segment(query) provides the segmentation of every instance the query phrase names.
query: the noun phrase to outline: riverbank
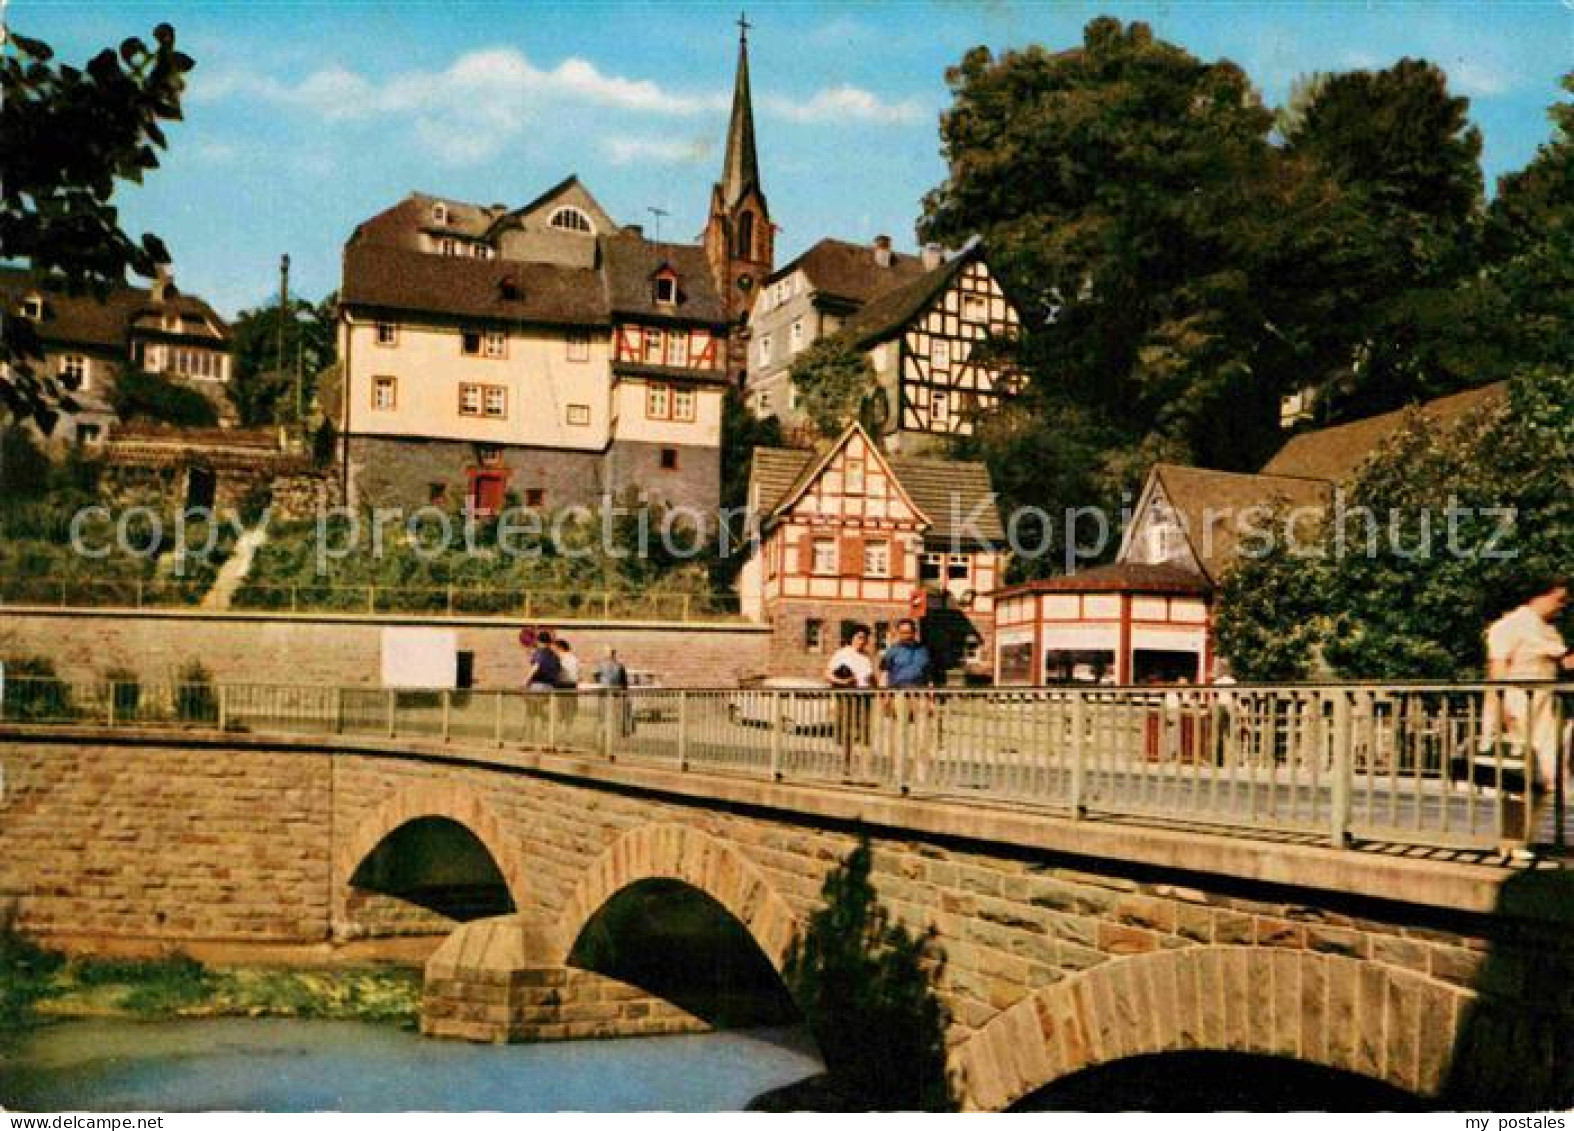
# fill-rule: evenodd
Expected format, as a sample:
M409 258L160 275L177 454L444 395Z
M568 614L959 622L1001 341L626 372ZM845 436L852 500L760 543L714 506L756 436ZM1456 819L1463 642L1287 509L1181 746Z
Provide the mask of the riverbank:
M361 1021L413 1029L418 1026L422 976L418 968L390 965L323 969L250 966L211 967L181 953L154 959L83 957L70 958L39 945L13 931L0 929L0 1029L25 1027L41 1021L64 1018L153 1019L208 1017L290 1017Z

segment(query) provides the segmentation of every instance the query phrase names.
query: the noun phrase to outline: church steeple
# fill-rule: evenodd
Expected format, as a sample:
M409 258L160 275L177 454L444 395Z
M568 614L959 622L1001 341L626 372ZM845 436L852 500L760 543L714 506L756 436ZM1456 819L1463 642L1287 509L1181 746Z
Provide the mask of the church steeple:
M760 178L753 117L747 38L751 26L742 14L738 21L740 32L735 85L721 178L713 187L709 217L704 234L704 246L729 324L728 370L740 380L745 366L744 330L758 283L771 271L774 260L774 232Z
M749 72L747 34L750 27L745 17L739 16L740 40L734 92L723 169L722 188L724 200L729 207L737 204L748 189L759 187L758 161L755 140Z

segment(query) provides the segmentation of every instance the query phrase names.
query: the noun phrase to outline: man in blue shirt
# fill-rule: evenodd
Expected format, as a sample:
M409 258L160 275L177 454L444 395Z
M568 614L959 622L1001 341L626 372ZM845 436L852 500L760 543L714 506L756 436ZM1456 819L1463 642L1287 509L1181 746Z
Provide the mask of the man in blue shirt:
M909 689L925 687L931 684L931 657L927 648L917 640L917 623L911 618L904 618L896 624L897 641L884 652L879 663L883 686L893 689Z

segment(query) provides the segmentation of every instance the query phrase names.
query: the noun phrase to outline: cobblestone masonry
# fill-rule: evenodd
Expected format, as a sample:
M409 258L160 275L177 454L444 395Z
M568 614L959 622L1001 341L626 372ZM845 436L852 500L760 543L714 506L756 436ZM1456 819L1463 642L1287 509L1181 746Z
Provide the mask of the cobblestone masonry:
M193 749L174 740L108 744L87 734L72 742L15 729L0 732L0 899L9 893L26 931L158 938L321 941L409 928L348 885L358 863L387 835L416 816L444 816L465 824L492 853L522 915L467 924L447 941L428 967L428 1031L495 1041L674 1030L697 1023L617 983L565 967L581 927L614 892L647 877L677 878L706 892L737 916L775 964L816 901L825 874L855 843L849 827L760 808L742 808L448 756L245 746ZM891 830L875 836L875 879L883 899L909 925L935 928L947 959L939 992L952 1017L953 1064L967 1104L996 1109L1077 1068L1142 1053L1191 1048L1270 1052L1377 1077L1418 1093L1519 1110L1574 1101L1574 951L1565 922L1427 907L1425 890L1405 905L1099 860ZM1562 884L1570 873L1532 874Z
M0 657L47 656L64 680L94 681L116 666L147 673L150 681L169 680L188 662L199 659L218 681L380 687L382 629L389 625L418 625L456 630L459 650L473 652L475 686L484 689L517 687L525 669L517 621L438 618L338 618L265 614L7 609L0 612ZM769 629L745 625L650 624L562 620L545 622L561 627L578 653L593 665L607 645L616 647L629 669L651 671L668 687L734 687L741 677L764 674L768 661Z

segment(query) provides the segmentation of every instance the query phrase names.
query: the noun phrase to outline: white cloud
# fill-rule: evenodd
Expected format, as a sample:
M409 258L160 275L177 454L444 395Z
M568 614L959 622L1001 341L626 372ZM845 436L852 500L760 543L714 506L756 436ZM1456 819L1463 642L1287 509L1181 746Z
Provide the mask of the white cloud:
M886 102L870 91L849 85L821 89L805 102L774 95L768 97L761 103L767 112L777 117L800 124L852 121L888 125L909 124L924 120L926 110L918 101Z
M1511 89L1513 82L1510 75L1484 61L1459 59L1443 66L1449 77L1449 83L1454 92L1476 97L1488 97L1503 94Z
M697 164L708 160L714 148L713 142L706 139L657 139L637 137L616 136L603 140L603 147L611 164L620 166L641 163L666 164Z

